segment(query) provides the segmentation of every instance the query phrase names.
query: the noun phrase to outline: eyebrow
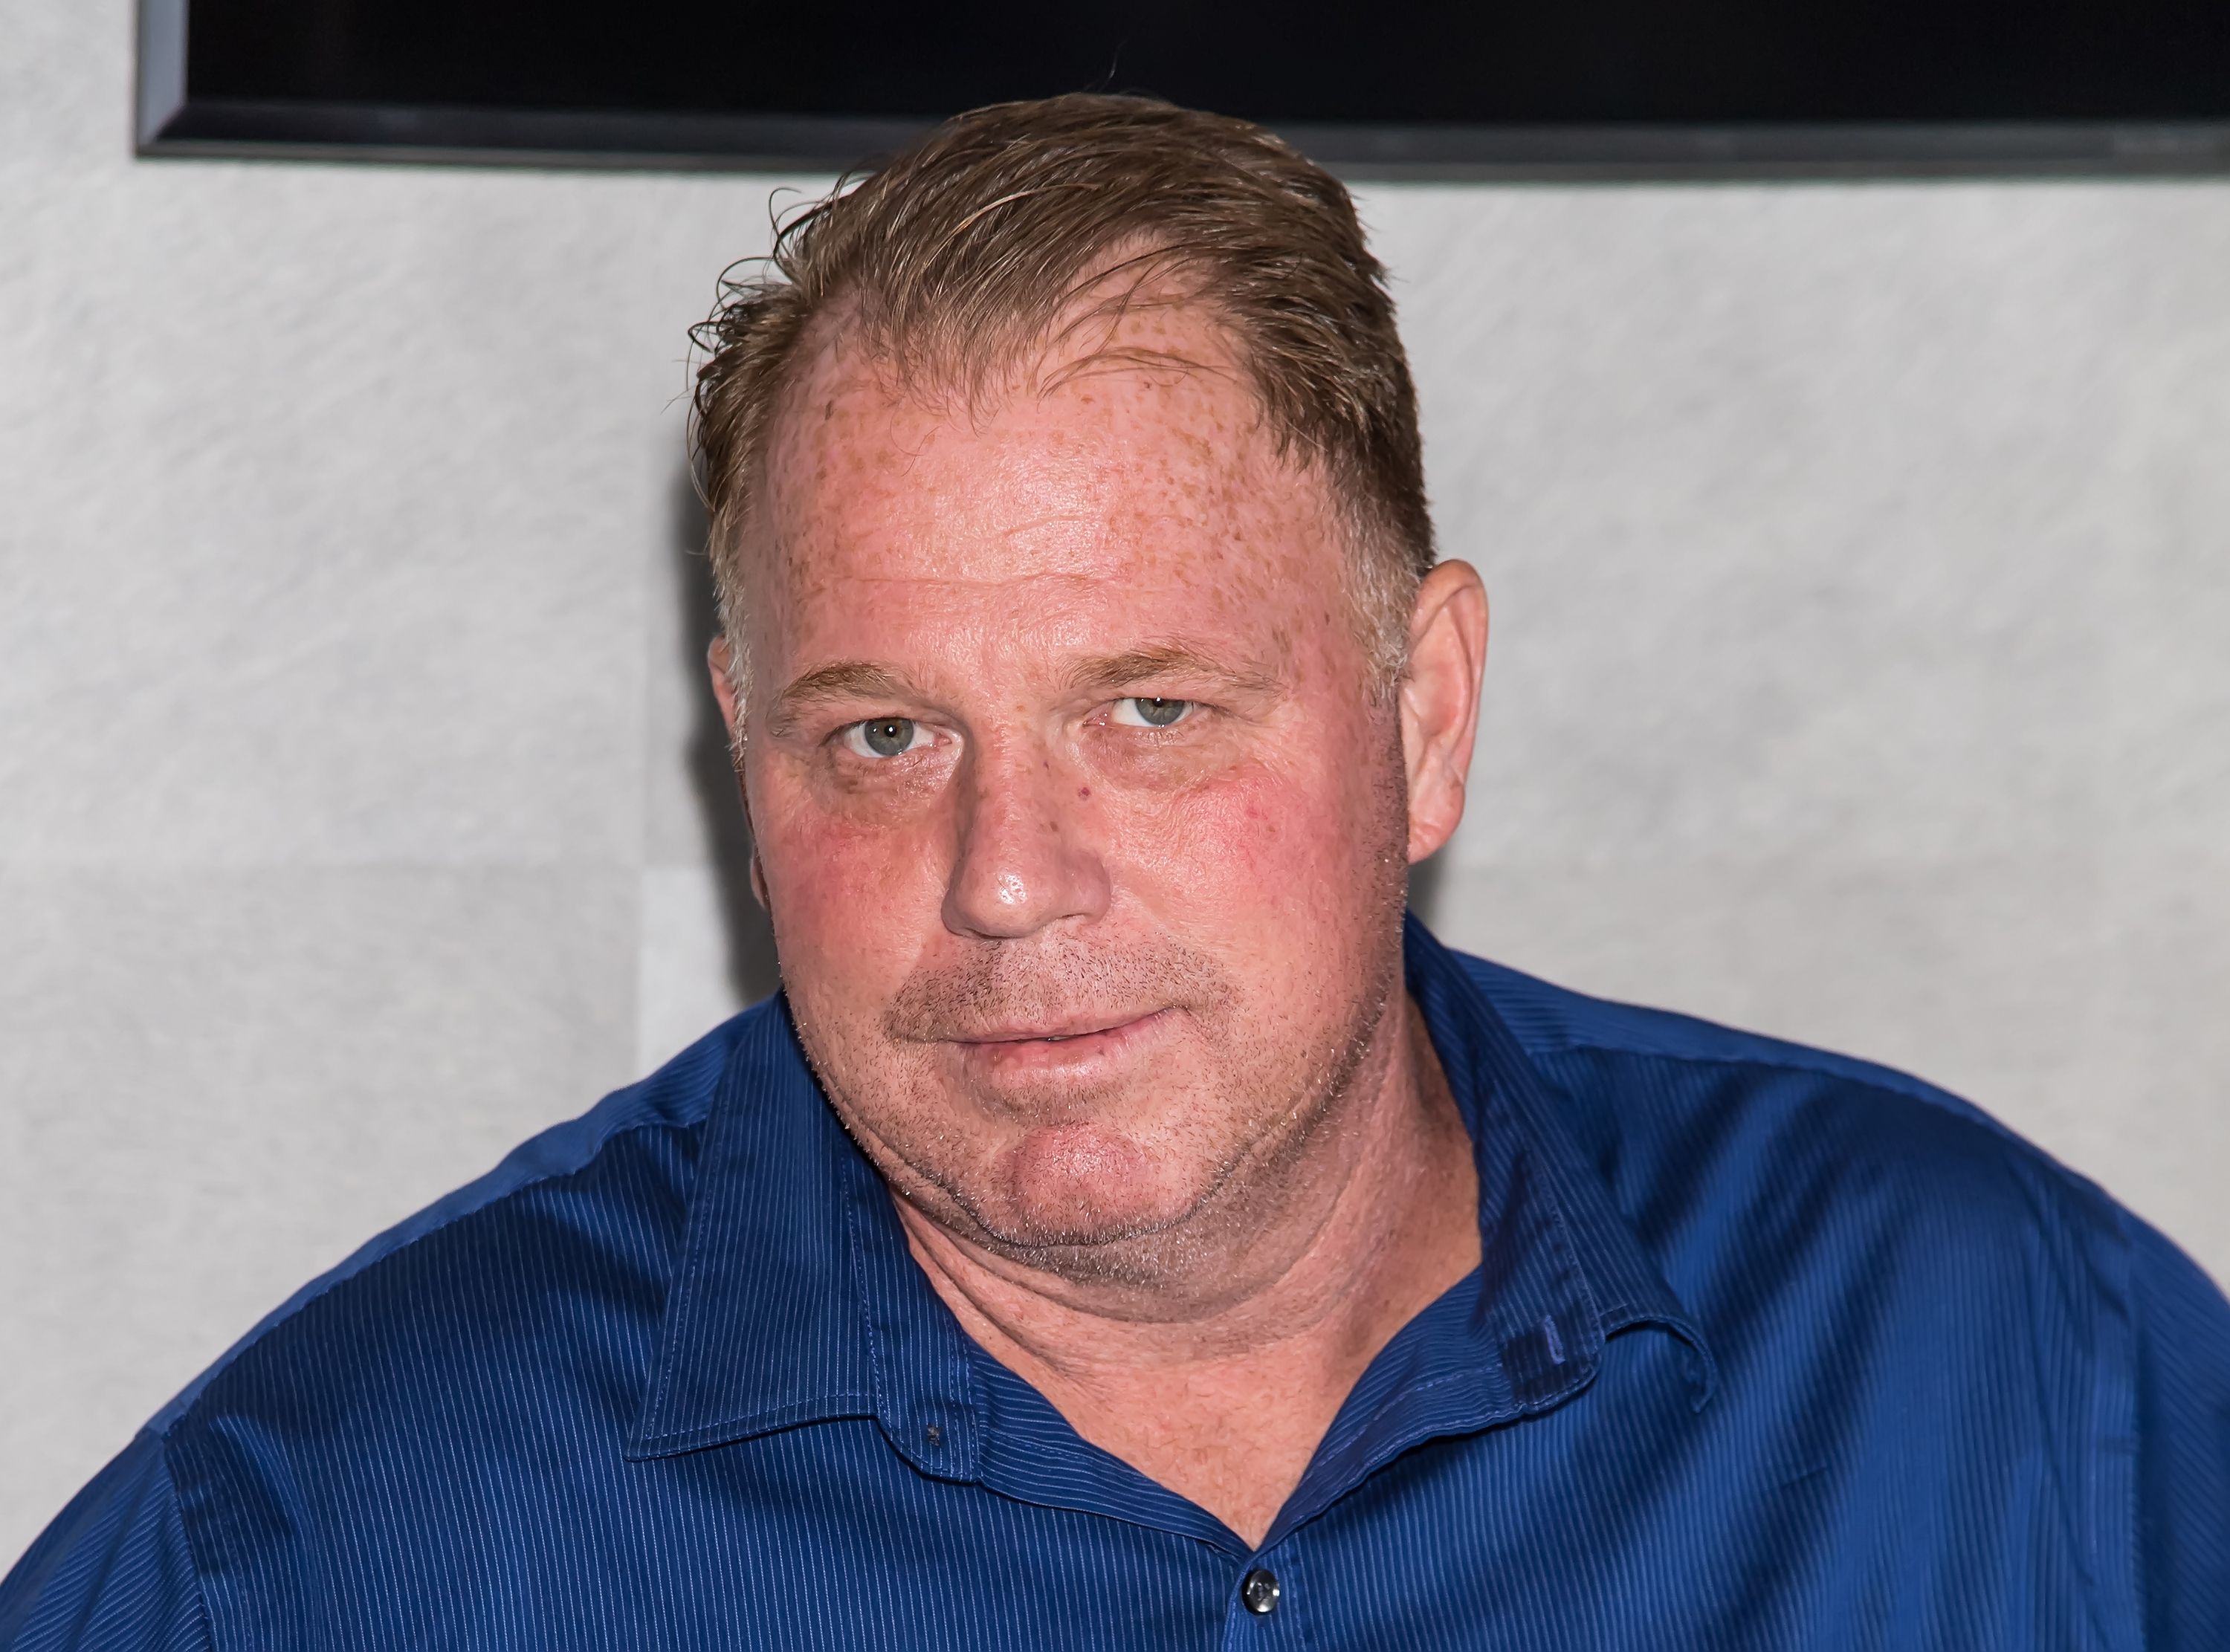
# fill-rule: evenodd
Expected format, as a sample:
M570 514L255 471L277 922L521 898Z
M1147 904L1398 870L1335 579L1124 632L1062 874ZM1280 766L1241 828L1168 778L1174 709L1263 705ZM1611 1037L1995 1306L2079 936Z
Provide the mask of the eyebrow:
M890 699L910 697L912 688L901 675L884 667L860 661L835 662L808 672L787 685L777 698L770 716L770 723L777 732L787 730L807 709L820 703L849 698Z
M1144 646L1081 662L1067 675L1072 691L1105 691L1160 674L1177 672L1202 678L1235 692L1264 694L1274 691L1277 681L1264 672L1233 667L1181 642ZM809 708L821 704L848 699L895 700L916 697L916 690L900 672L864 661L841 661L818 667L791 681L777 697L769 717L773 731L786 733Z
M1241 693L1269 693L1277 687L1275 678L1260 672L1231 666L1208 654L1179 642L1142 646L1081 663L1069 672L1069 686L1076 691L1101 691L1126 686L1141 679L1166 673L1180 673L1203 678Z

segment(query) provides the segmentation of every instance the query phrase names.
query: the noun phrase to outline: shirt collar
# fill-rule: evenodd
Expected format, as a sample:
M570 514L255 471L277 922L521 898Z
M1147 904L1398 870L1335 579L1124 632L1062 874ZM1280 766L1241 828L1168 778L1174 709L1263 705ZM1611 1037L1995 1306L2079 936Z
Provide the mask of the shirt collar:
M657 1457L840 1417L877 1418L898 1450L926 1474L972 1479L981 1438L967 1339L913 1262L884 1185L840 1125L807 1065L784 1000L779 995L740 1017L737 1042L706 1119L677 1271L667 1299L648 1385L625 1450L629 1458Z
M976 1478L985 1440L974 1348L912 1260L885 1186L837 1122L809 1069L780 997L745 1013L705 1125L679 1265L667 1300L644 1400L625 1448L629 1458L662 1456L835 1417L873 1418L916 1469L939 1478ZM1590 1380L1606 1337L1638 1324L1663 1327L1685 1344L1694 1403L1700 1408L1713 1386L1712 1362L1700 1330L1649 1257L1572 1135L1536 1070L1461 963L1413 917L1404 935L1408 976L1479 1155L1484 1257L1479 1303L1464 1342L1497 1347L1511 1416L1556 1403ZM1351 1438L1327 1437L1325 1456L1379 1457L1394 1445L1371 1421L1388 1413L1359 1391ZM1403 1334L1365 1381L1432 1381L1425 1339Z
M1589 1335L1595 1343L1634 1326L1653 1326L1670 1331L1685 1346L1692 1398L1699 1410L1716 1386L1715 1366L1699 1324L1678 1296L1614 1199L1602 1170L1591 1160L1574 1132L1567 1105L1551 1090L1457 954L1446 948L1412 914L1405 920L1405 966L1409 990L1419 1006L1473 1140L1479 1173L1487 1283L1493 1286L1497 1250L1511 1251L1524 1244L1524 1231L1498 1232L1497 1197L1513 1205L1537 1201L1549 1231L1569 1251L1578 1285L1595 1319Z

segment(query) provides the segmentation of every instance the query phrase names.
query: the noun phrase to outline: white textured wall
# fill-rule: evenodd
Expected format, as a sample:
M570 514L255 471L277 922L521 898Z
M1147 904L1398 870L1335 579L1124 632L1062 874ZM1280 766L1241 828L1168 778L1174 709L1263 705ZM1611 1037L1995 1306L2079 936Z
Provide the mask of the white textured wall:
M722 930L720 857L735 846L693 652L704 626L679 455L684 337L724 263L764 243L764 181L131 161L129 19L121 0L0 0L0 1563L170 1394L304 1276L709 1025L769 967ZM1452 938L1583 987L1686 1008L1892 1060L1965 1090L2160 1221L2220 1274L2230 1252L2230 185L1371 190L1364 208L1401 281L1446 549L1481 563L1498 606L1473 813L1424 899Z

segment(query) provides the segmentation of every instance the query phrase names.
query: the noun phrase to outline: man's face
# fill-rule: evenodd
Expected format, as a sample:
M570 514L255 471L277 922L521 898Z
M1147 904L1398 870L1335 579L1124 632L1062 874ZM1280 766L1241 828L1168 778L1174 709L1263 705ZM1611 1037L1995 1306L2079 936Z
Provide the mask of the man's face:
M1271 1192L1379 1042L1397 976L1407 835L1399 716L1374 683L1354 618L1339 522L1320 475L1279 456L1246 376L1207 318L1181 306L1131 318L1115 345L1197 364L1143 369L1114 357L1041 364L1035 382L980 402L906 393L854 342L826 340L778 415L759 519L744 548L752 581L744 787L786 987L802 1042L841 1115L899 1192L957 1233L1070 1276L1149 1279L1182 1261L1188 1242Z

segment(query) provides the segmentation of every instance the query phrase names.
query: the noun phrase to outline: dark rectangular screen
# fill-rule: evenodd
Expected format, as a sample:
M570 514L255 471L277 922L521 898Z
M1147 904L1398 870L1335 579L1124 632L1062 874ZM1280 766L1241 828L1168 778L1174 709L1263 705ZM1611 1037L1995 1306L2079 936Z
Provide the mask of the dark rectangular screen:
M965 0L942 7L870 0L758 5L662 0L143 0L142 145L151 149L282 149L721 164L850 163L895 141L912 126L977 103L1086 87L1142 91L1264 121L1351 170L1797 168L2218 166L2230 151L2230 0L1888 0L1872 4L1741 0L1331 0L1185 4L1169 0Z

